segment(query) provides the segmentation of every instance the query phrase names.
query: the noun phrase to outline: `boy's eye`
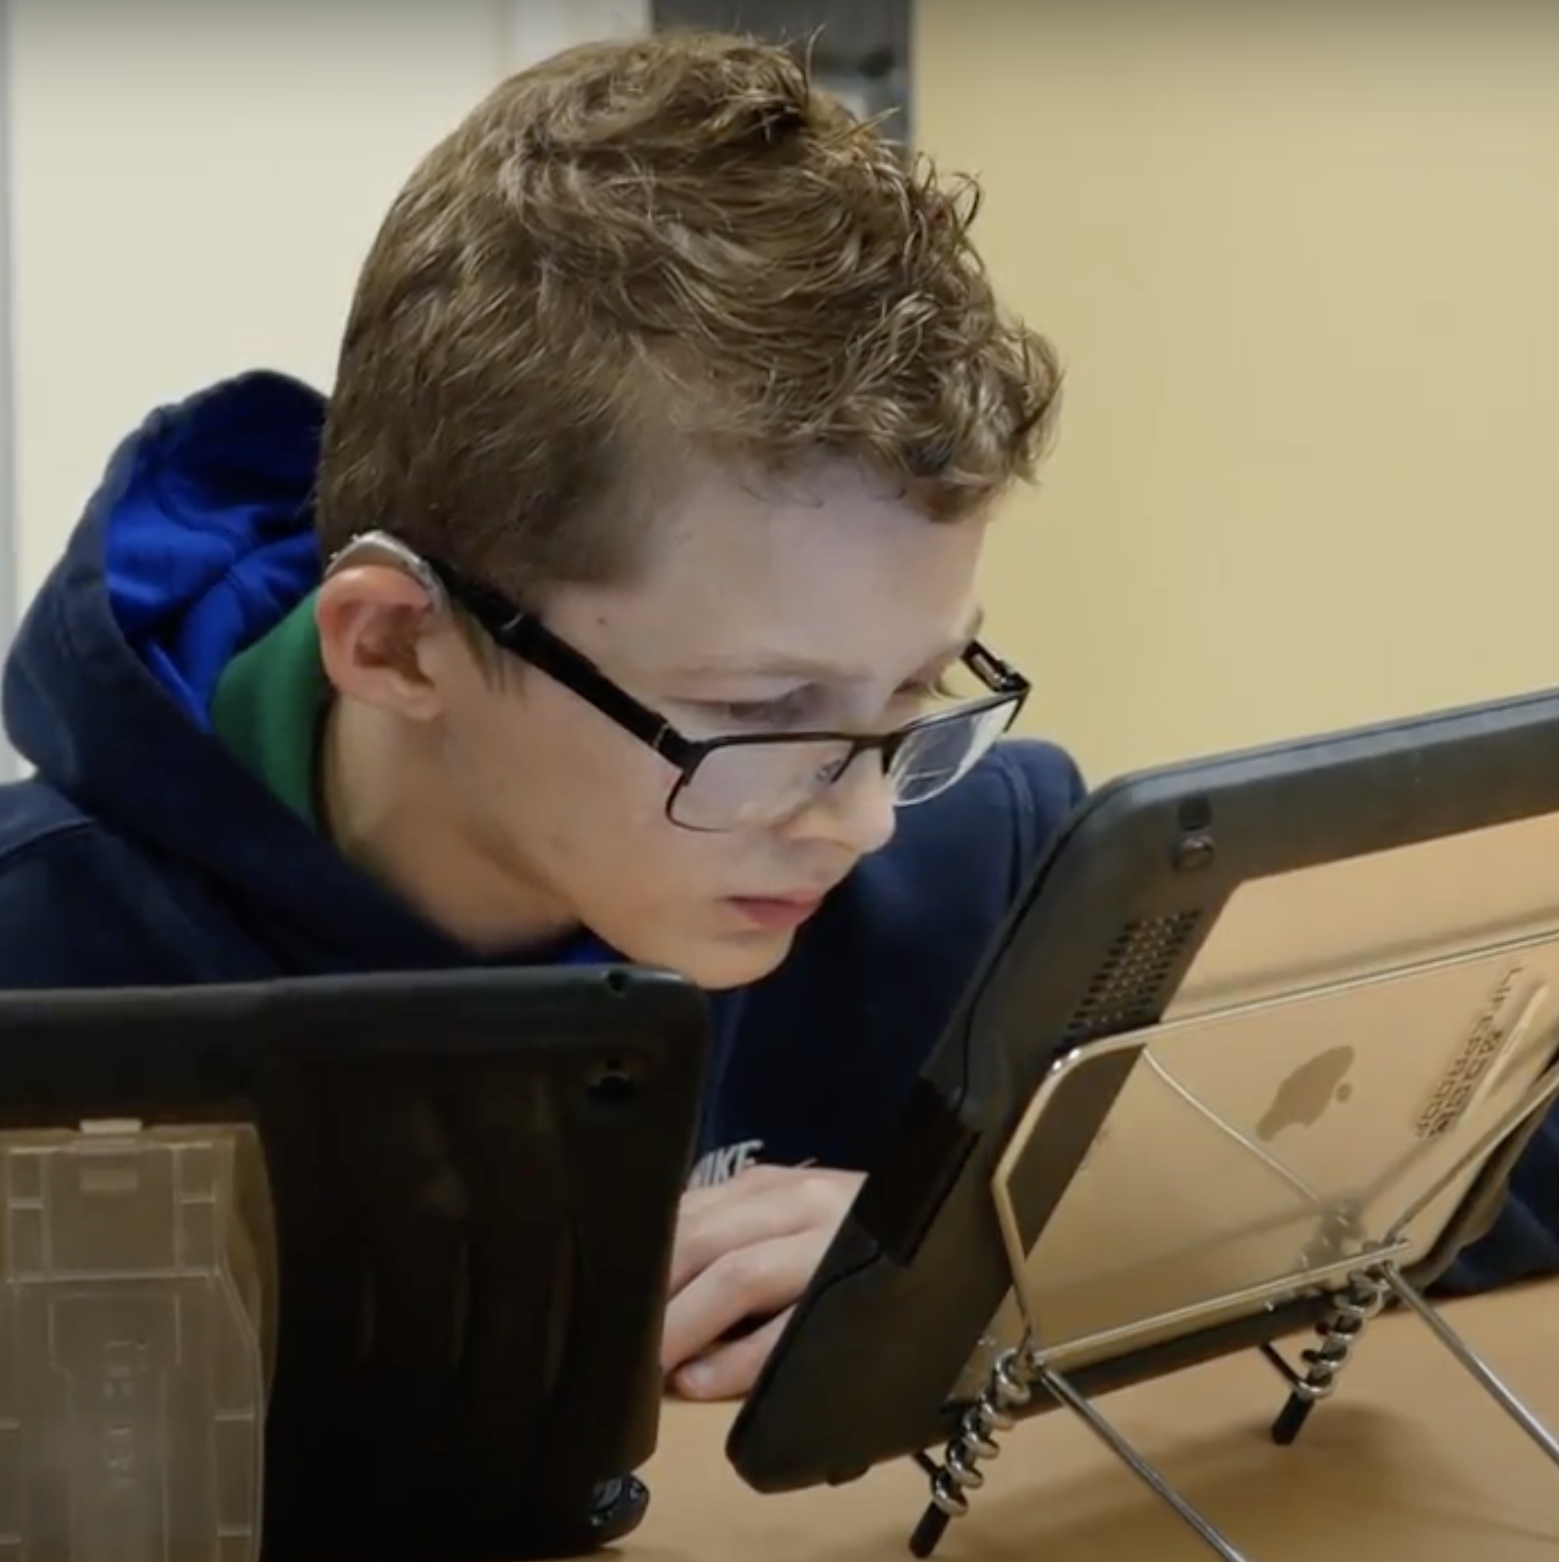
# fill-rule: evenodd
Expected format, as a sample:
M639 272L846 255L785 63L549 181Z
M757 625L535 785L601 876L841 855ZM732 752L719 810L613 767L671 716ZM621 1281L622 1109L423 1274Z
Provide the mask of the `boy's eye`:
M701 703L700 708L713 720L740 727L784 726L803 718L812 702L805 690L779 697L759 700Z
M700 702L698 708L710 722L743 729L788 728L820 723L825 713L819 711L819 690L802 687L781 696L749 701L722 701ZM899 710L957 697L951 674L944 673L930 678L918 679L901 686L894 696L893 707Z

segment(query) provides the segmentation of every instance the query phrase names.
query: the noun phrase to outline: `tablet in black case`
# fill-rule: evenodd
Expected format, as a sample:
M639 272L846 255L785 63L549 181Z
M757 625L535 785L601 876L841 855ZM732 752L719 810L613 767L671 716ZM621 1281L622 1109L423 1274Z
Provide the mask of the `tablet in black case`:
M1389 1223L1466 1138L1480 1159L1408 1232L1399 1262L1412 1285L1428 1286L1494 1215L1533 1119L1481 1150L1477 1135L1552 1064L1559 1002L1559 696L1542 694L1167 768L1104 786L1081 805L1037 870L922 1074L915 1095L733 1426L728 1451L740 1476L764 1492L849 1480L878 1462L940 1446L961 1433L1004 1348L1018 1342L1013 1251L1027 1255L1044 1349L1065 1346L1068 1376L1092 1395L1305 1328L1330 1310L1335 1291L1296 1285L1211 1316L1140 1330L1133 1315L1168 1316L1202 1286L1221 1297L1280 1252L1296 1263L1332 1240L1315 1209L1350 1211L1355 1192ZM1037 1392L1015 1415L1050 1409L1057 1400ZM1048 1093L1043 1120L1025 1120L1039 1091Z
M671 975L617 967L471 971L152 991L0 994L0 1497L20 1518L24 1551L69 1554L100 1529L117 1552L246 1562L260 1541L269 1562L485 1562L590 1551L635 1528L647 1499L632 1474L654 1451L662 1386L657 1351L675 1214L693 1152L708 1024L702 994ZM245 1330L267 1316L259 1352L245 1348Z

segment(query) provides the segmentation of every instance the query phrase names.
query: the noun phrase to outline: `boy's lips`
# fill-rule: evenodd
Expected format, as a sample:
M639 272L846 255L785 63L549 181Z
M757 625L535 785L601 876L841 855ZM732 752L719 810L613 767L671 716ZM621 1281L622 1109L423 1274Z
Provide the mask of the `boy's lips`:
M768 931L784 931L798 927L812 916L822 904L823 895L816 893L770 896L729 896L728 903L749 922Z

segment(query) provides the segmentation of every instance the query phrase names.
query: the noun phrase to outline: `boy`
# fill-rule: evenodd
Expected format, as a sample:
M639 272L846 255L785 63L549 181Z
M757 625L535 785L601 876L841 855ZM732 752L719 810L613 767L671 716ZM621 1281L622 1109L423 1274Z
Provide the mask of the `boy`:
M330 402L278 375L251 374L157 413L124 444L19 634L4 684L7 728L38 774L0 800L0 983L36 986L198 982L505 961L630 959L680 970L714 994L717 1035L697 1173L679 1239L664 1365L687 1392L730 1395L750 1382L776 1325L719 1347L734 1323L780 1313L804 1286L887 1123L1028 866L1080 789L1073 766L1046 744L991 745L1017 712L1024 684L977 641L976 567L991 505L1033 470L1052 417L1059 374L1046 342L1000 312L968 238L969 206L810 88L804 69L779 47L682 34L576 49L505 82L418 167L388 215L359 279Z
M4 681L6 727L38 774L0 799L0 982L31 987L200 982L505 961L635 960L679 970L715 994L718 1033L697 1176L681 1220L663 1359L683 1392L716 1397L744 1391L842 1215L876 1143L1027 869L1081 789L1074 767L1045 743L995 744L1027 686L977 639L976 569L991 506L1035 468L1057 399L1058 367L1044 340L1000 312L968 238L969 206L810 88L803 69L776 47L697 35L579 48L507 81L423 162L391 209L360 277L330 402L278 375L248 375L157 413L125 442L19 634ZM774 1320L734 1341L731 1326L756 1315Z

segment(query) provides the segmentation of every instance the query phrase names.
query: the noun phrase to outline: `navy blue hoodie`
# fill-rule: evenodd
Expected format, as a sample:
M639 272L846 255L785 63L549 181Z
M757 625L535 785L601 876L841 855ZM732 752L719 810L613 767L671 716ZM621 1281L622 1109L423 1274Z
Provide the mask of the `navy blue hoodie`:
M309 512L325 404L315 392L283 376L254 373L155 414L119 448L68 547L26 615L4 672L4 720L12 742L35 769L35 778L0 788L0 988L197 983L467 965L475 958L349 862L230 753L211 729L210 700L222 670L311 592L320 572ZM785 965L755 986L715 997L716 1032L697 1175L714 1181L754 1159L863 1168L1030 868L1082 791L1074 765L1044 742L1004 743L959 788L903 814L892 845L864 861L802 933ZM1502 1220L1452 1277L1464 1289L1559 1267L1559 1136L1546 1132L1528 1156Z

